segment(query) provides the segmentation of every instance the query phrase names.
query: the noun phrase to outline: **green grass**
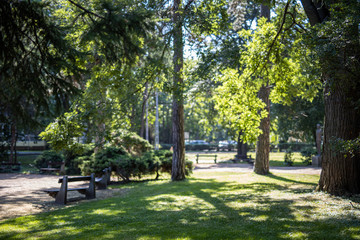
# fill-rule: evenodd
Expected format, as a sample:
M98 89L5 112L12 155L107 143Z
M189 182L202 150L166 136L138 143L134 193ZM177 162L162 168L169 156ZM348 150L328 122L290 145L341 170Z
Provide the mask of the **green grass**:
M216 154L217 156L217 162L220 163L233 163L230 160L235 158L236 152L205 152L202 154ZM270 167L277 166L285 166L284 163L284 157L285 153L283 152L270 152ZM307 165L303 163L301 158L301 154L298 152L294 152L293 159L294 157L294 165L292 166L304 166ZM196 162L196 154L200 153L198 152L186 152L186 157L191 161ZM199 163L214 163L214 162L213 158L200 158ZM251 155L252 158L255 158L255 152L249 152L248 155ZM246 164L248 163L243 163Z
M104 200L86 202L70 207L42 214L26 216L0 222L0 239L6 239L360 239L360 221L359 198L348 199L344 198L332 197L326 194L313 192L319 177L315 175L302 175L278 174L263 176L250 173L210 172L196 172L190 179L180 182L171 182L167 179L140 183L134 183L120 186L125 190L122 195ZM350 200L355 207L350 206Z

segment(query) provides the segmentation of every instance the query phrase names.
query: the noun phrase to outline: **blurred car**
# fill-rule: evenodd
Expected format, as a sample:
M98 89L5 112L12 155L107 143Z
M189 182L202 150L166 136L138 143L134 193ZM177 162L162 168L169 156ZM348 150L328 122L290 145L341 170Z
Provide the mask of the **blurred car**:
M232 140L224 140L226 141L221 141L219 142L217 150L219 151L222 150L227 150L231 151L232 149L236 148L237 142Z
M190 140L185 143L186 149L187 150L208 150L210 148L209 143L203 140Z

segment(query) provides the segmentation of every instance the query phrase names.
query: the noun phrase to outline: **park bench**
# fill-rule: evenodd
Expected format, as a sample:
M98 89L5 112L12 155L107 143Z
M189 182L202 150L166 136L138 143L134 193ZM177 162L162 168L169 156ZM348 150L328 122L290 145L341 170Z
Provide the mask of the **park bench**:
M54 172L63 173L65 172L65 163L63 162L55 162L49 161L48 164L49 165L45 168L40 168L40 172L43 173L50 173Z
M197 154L196 157L196 163L198 163L200 157L201 158L214 158L214 159L215 164L217 160L217 155L207 154Z
M1 162L0 167L0 172L19 172L21 169L21 163L13 163L5 162Z
M67 192L70 191L77 191L80 193L85 195L87 200L88 199L92 199L96 197L95 190L95 177L93 172L90 176L83 176L73 177L63 176L63 177L59 179L58 183L62 183L60 189L56 189L44 190L44 192L48 193L51 197L55 198L55 203L60 204L67 204ZM89 181L89 186L87 187L83 187L69 188L68 185L69 182L78 182L81 181Z
M103 175L100 177L95 178L95 184L98 190L99 189L105 189L108 187L106 186L110 184L111 171L111 167L110 167L103 169Z

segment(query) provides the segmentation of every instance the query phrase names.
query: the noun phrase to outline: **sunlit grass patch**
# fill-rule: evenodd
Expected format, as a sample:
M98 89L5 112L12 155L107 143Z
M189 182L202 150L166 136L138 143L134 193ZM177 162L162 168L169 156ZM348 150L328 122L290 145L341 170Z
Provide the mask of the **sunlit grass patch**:
M332 197L327 194L314 192L319 176L315 175L274 174L263 176L252 173L206 172L195 172L189 179L179 182L171 182L168 177L160 181L152 181L115 186L121 188L126 188L126 194L104 200L87 202L68 208L46 213L8 220L0 223L0 239L164 239L323 239L355 239L360 238L360 211L350 205L350 201L357 207L360 201L358 197L346 198Z

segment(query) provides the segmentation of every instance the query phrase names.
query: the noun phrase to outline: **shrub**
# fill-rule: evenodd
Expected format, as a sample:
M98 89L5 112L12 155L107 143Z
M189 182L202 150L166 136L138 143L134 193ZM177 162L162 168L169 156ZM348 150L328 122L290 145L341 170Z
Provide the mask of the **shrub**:
M76 148L72 148L64 151L66 168L66 173L69 174L80 174L81 172L80 165L84 159L89 158L94 152L95 145L92 143L88 144L78 144L77 143Z
M293 153L292 149L287 149L285 153L284 158L285 165L290 166L292 166L294 161L293 157Z
M102 174L102 170L107 167L111 166L113 173L127 183L133 177L141 178L144 174L156 174L156 178L157 180L161 172L171 173L172 163L172 152L166 150L150 151L145 153L141 156L134 156L127 153L124 148L107 147L103 150L90 156L79 157L77 160L81 162L80 166L82 174L87 175L94 173L98 176ZM192 161L186 161L186 175L189 175L192 171Z
M41 155L38 156L35 160L35 166L40 169L40 168L44 168L48 167L49 162L64 162L64 158L65 159L63 155L53 150L49 150L47 151L43 151Z
M123 130L118 130L114 132L113 131L110 144L115 147L120 147L120 146L124 147L127 151L130 154L139 156L144 153L154 148L153 147L147 140L146 140L142 138L138 135L136 133L130 132Z
M312 156L316 155L317 153L316 149L313 147L307 147L309 148L304 148L301 152L302 159L303 163L308 164L306 165L311 165L312 160Z

